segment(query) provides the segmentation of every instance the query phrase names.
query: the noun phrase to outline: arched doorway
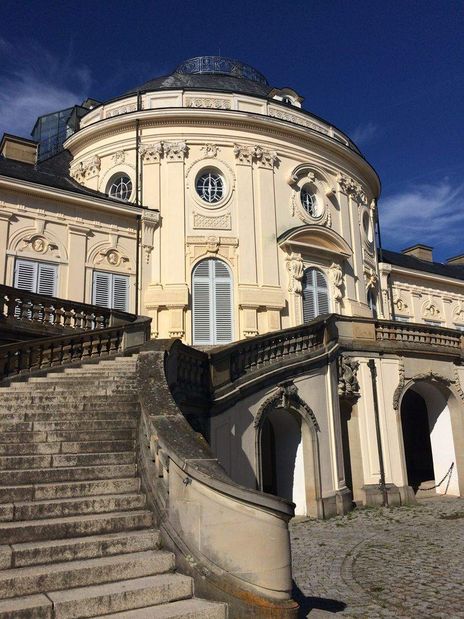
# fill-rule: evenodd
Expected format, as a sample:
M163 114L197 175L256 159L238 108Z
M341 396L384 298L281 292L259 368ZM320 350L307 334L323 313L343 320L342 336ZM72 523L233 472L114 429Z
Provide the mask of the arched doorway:
M321 489L318 440L318 425L310 408L293 391L289 397L282 393L282 398L271 397L263 406L256 422L257 430L257 439L258 485L261 490L295 502L295 515L322 516Z
M200 345L227 344L233 340L232 283L232 277L228 266L222 260L211 258L200 261L194 268L192 276L192 285L193 307L192 316L193 344Z
M428 489L446 479L433 491L439 494L459 495L459 486L456 465L456 455L453 434L451 412L449 404L450 394L448 390L426 381L415 382L404 394L401 403L401 422L404 450L404 461L409 486L420 496Z

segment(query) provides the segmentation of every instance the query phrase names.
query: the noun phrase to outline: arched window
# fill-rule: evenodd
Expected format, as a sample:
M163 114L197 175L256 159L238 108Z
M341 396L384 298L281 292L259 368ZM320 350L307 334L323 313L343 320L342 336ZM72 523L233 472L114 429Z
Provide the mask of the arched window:
M330 313L330 307L327 281L324 275L319 269L311 267L305 270L302 283L303 293L303 321L308 322L320 315Z
M192 280L193 300L193 344L207 345L212 344L223 344L231 342L233 337L232 323L233 319L232 308L232 279L228 266L220 260L214 258L204 260L197 264L193 272Z

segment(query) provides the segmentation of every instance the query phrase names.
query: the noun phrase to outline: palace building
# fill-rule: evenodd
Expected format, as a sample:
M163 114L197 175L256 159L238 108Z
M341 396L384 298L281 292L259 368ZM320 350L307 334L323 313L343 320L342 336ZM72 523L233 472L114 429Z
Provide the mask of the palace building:
M150 340L175 340L165 357L166 380L177 406L195 431L203 435L221 472L207 472L193 482L174 478L176 456L172 455L169 501L188 493L206 509L216 512L194 485L217 474L213 494L229 482L242 509L229 545L216 532L213 545L231 564L247 564L237 578L247 580L246 571L261 595L283 600L287 575L264 576L266 563L276 566L285 554L286 525L276 529L270 513L287 523L293 501L296 514L323 517L348 511L354 505L413 502L417 493L464 495L464 337L464 254L442 263L433 261L432 248L420 243L396 253L380 246L378 211L381 179L346 133L305 109L303 98L293 88L272 86L254 67L227 58L206 56L186 60L169 75L154 78L105 103L90 98L79 105L38 118L30 140L5 133L0 145L0 277L3 284L23 291L150 318ZM208 545L182 511L192 509L183 502L169 521L196 558ZM153 458L166 479L163 455L176 448L162 438L166 427L154 418L146 426ZM267 558L259 553L264 531L283 540ZM246 560L234 555L233 541L250 550ZM248 517L254 500L263 522Z

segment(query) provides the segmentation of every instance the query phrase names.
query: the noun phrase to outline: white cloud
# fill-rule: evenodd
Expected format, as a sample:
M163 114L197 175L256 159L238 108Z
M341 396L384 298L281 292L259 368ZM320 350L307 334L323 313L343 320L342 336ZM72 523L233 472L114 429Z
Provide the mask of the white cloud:
M359 125L352 130L349 134L352 140L359 146L364 145L369 142L377 135L378 131L378 126L373 123L369 121L367 124Z
M81 102L88 94L91 78L89 71L85 66L74 65L69 53L66 58L58 58L34 43L14 45L0 37L0 48L3 58L0 77L2 84L0 92L0 133L7 132L28 137L36 119L40 115L59 110ZM71 86L66 82L72 82Z
M382 243L386 248L399 249L420 242L436 247L440 254L448 256L463 252L464 220L464 184L453 186L447 178L436 184L415 185L403 192L388 196L379 202L380 221L382 237Z

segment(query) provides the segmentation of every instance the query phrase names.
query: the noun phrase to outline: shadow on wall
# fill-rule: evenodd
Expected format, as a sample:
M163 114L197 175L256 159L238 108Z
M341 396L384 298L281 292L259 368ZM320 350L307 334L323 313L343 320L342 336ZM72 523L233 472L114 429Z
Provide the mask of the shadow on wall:
M343 602L327 598L314 597L310 596L305 596L294 580L293 582L292 597L299 605L298 617L302 619L313 616L312 611L321 610L332 613L336 613L344 611L347 605Z

